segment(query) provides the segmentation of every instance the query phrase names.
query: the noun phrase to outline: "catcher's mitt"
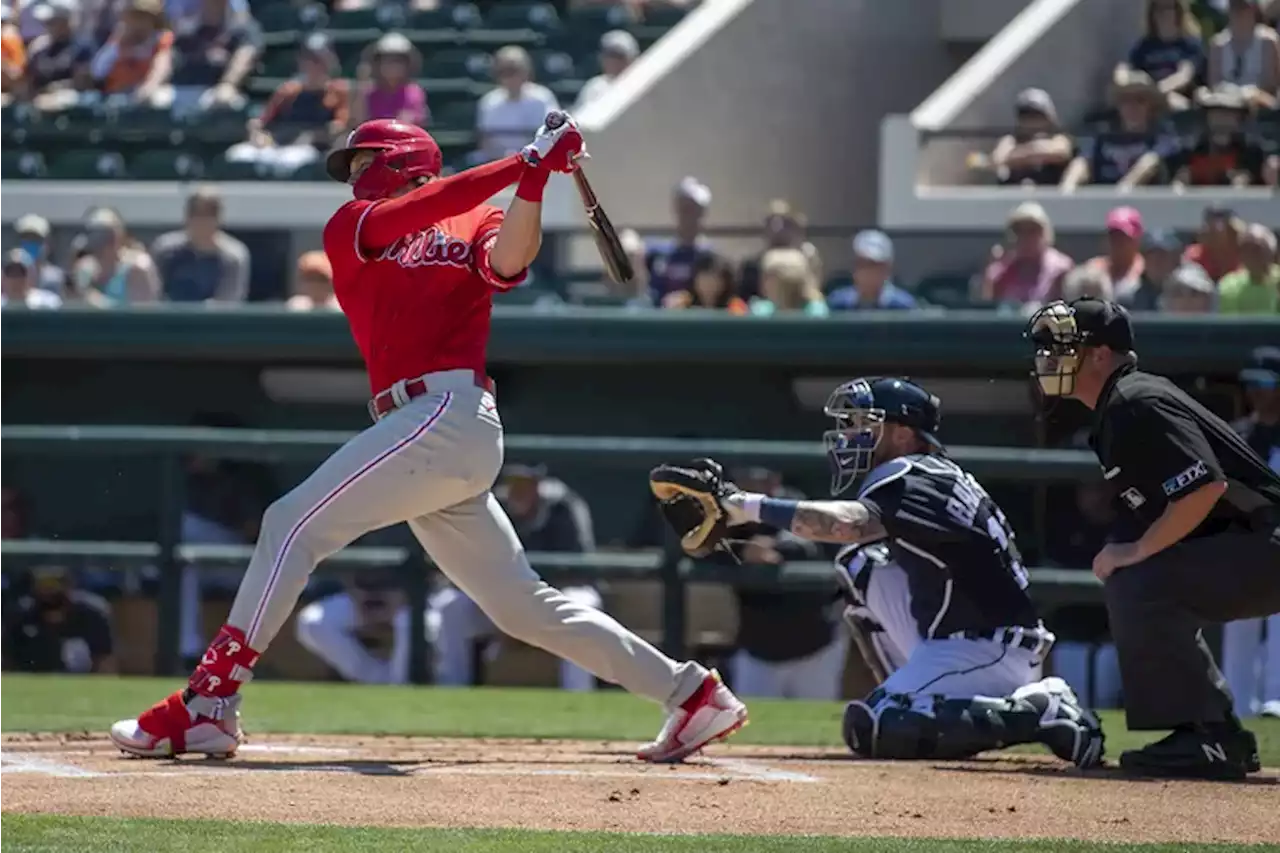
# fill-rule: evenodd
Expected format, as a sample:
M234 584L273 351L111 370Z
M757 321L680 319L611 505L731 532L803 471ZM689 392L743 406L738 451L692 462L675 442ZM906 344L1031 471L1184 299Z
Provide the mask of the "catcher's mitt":
M663 464L651 470L649 477L651 490L657 499L664 517L680 537L683 550L693 557L705 557L718 548L733 554L727 545L728 523L725 509L721 501L739 490L733 484L725 480L723 468L712 459L698 459L686 466Z

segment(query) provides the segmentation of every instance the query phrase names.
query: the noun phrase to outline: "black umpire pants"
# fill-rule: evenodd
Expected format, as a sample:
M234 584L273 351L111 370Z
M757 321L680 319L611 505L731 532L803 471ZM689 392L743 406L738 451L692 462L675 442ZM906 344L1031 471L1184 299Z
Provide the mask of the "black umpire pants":
M1232 696L1202 636L1205 625L1280 613L1280 527L1255 531L1233 530L1179 543L1142 562L1116 571L1104 585L1111 631L1118 652L1128 727L1135 730L1171 729L1183 724L1224 722L1232 717Z

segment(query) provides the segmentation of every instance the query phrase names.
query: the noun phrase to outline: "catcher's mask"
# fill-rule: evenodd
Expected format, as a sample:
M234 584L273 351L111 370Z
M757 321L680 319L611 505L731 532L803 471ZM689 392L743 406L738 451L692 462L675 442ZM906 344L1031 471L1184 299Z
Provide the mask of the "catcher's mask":
M823 439L832 472L830 488L832 495L838 495L846 490L876 465L876 451L883 437L885 422L911 427L925 442L941 450L941 444L935 436L940 421L939 400L919 386L904 379L886 377L871 379L861 378L842 384L833 391L824 408L825 413L836 421L835 428L824 432Z

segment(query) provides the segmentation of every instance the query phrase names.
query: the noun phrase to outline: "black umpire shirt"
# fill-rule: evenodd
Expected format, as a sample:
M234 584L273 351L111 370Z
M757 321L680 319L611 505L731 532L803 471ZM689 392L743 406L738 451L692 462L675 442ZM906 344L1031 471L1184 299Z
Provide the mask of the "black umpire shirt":
M1090 443L1102 465L1104 477L1114 485L1118 500L1118 522L1111 539L1120 542L1136 541L1162 515L1169 504L1213 481L1225 481L1229 487L1203 522L1184 539L1206 536L1232 529L1263 529L1263 525L1274 525L1280 512L1280 478L1252 451L1244 440L1227 424L1165 378L1124 367L1115 373L1100 392Z

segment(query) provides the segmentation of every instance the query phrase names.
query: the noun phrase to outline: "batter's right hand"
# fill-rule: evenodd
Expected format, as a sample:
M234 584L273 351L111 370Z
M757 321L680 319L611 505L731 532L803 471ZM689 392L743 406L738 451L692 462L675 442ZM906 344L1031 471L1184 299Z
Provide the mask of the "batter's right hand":
M532 143L522 149L521 156L531 167L562 173L571 173L577 169L577 161L588 156L581 133L576 123L568 113L559 110L549 112L544 120L543 126L539 128Z

